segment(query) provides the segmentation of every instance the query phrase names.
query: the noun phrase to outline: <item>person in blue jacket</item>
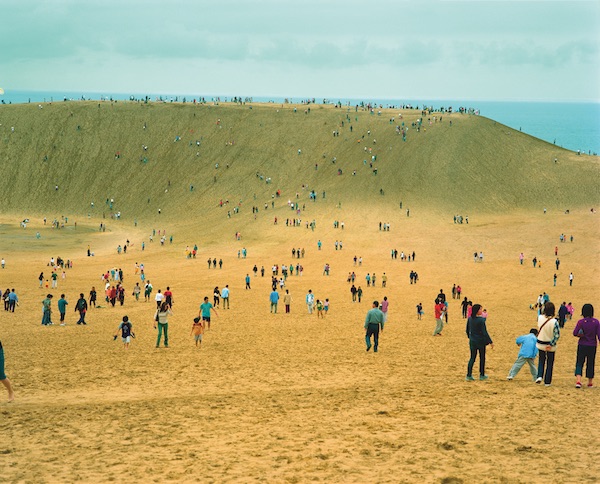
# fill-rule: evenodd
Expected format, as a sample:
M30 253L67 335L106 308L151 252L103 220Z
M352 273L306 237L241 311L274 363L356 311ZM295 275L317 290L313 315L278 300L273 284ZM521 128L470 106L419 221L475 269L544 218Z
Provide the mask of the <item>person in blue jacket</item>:
M538 331L536 328L532 328L529 333L516 338L516 344L520 346L520 350L517 359L508 374L507 380L513 380L514 378L525 364L526 362L528 364L534 382L537 376L537 368L535 364L535 360L538 354L538 350L536 344Z

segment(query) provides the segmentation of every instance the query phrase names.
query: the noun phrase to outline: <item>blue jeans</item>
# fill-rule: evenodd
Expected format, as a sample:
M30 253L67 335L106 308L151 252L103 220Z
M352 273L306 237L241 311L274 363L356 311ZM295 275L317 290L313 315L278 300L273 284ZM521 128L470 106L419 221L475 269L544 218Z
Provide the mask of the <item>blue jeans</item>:
M480 376L485 376L485 363L486 345L475 343L469 340L470 352L470 359L468 365L467 376L472 376L472 372L476 357L479 352L479 366Z
M374 352L378 352L378 343L379 333L380 329L379 324L374 323L370 323L367 329L365 338L367 349L371 349L371 335L373 335L374 343Z
M86 324L85 321L86 312L84 311L80 311L79 314L80 314L79 321L78 319L77 324Z
M534 358L527 358L519 356L515 362L508 375L510 378L514 378L525 364L526 363L528 364L533 379L535 380L537 375L537 368L534 361Z
M43 314L42 325L49 325L51 322L51 311L43 311Z

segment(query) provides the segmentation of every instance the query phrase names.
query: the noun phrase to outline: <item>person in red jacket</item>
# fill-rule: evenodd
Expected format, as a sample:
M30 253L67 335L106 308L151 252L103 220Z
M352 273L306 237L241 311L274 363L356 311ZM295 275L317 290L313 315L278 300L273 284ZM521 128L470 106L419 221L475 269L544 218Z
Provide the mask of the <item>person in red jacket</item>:
M446 307L443 301L442 302L438 296L435 301L435 305L434 309L436 322L436 327L432 336L441 335L443 329L444 323L444 316Z

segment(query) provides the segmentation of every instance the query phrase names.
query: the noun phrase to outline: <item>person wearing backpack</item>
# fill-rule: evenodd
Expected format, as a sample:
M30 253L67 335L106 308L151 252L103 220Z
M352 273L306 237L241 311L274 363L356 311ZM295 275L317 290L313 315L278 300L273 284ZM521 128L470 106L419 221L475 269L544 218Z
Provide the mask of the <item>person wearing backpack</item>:
M88 305L83 293L80 293L80 297L77 302L75 306L75 312L79 312L80 317L76 324L80 325L81 324L86 325L85 318L88 306Z

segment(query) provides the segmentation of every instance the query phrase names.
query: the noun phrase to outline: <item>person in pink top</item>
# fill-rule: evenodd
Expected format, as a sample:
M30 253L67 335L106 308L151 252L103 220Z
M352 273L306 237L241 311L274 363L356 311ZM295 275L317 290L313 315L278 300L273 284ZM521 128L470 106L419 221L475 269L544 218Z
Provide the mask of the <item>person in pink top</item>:
M380 309L383 313L383 322L386 323L387 321L388 313L388 309L389 303L387 299L387 296L385 296L380 306Z
M573 307L571 302L569 302L566 307L567 307L568 313L568 319L571 320L574 313L574 307Z
M579 338L577 352L575 373L576 379L576 388L581 388L582 384L581 382L583 371L583 366L587 360L586 369L586 378L588 378L588 388L593 387L593 382L595 366L595 359L598 341L600 340L600 322L594 318L594 307L590 304L584 304L582 308L582 313L583 319L578 321L573 331L573 335Z

